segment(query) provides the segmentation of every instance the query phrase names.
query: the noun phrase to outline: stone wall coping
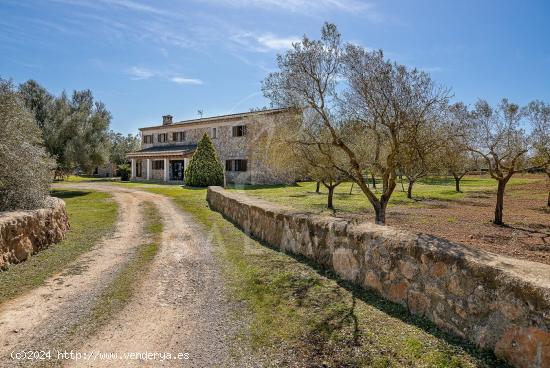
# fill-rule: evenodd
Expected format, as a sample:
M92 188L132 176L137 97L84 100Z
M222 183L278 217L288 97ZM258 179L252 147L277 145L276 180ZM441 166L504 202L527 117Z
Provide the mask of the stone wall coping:
M340 222L345 228L347 234L358 238L368 234L372 237L389 237L397 240L390 245L396 247L410 247L409 253L417 253L430 254L435 257L447 257L452 262L466 262L470 267L494 269L501 271L512 278L517 278L516 282L529 283L545 291L543 297L550 307L550 265L498 255L487 251L469 248L461 244L452 242L426 234L416 234L412 232L366 222L357 223L351 220L343 219L301 211L258 198L248 196L244 193L232 190L227 190L218 186L212 186L207 189L239 202L271 212L291 216L302 216L313 223L329 223ZM424 242L417 242L422 238Z
M33 216L34 213L41 211L47 211L55 208L64 207L66 203L62 199L55 197L49 197L45 206L46 207L30 210L3 211L0 211L0 224L11 221L15 218L18 218L26 216Z

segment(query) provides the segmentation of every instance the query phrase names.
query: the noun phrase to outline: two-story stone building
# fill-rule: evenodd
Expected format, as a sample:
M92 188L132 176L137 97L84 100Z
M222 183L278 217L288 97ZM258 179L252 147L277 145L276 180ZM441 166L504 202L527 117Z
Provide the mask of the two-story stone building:
M218 157L225 170L227 183L257 184L264 184L281 182L280 178L265 164L266 160L260 147L268 136L273 127L284 119L289 119L295 117L295 111L288 109L272 109L196 119L177 122L172 122L172 116L168 115L164 116L162 125L140 128L140 133L142 141L142 150L128 154L131 161L131 180L142 180L183 181L184 171L196 148L197 143L205 132L210 136L216 149Z

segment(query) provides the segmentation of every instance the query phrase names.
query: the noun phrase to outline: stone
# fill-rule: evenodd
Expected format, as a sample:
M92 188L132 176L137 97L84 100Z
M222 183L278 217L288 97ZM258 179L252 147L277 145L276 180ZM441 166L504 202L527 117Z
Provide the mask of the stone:
M365 277L364 283L367 288L373 289L379 292L380 294L383 290L383 286L378 275L372 271L368 271Z
M520 368L539 368L550 367L550 333L534 327L521 327L513 324L502 336L495 346L495 353L499 358L504 359L509 362L515 367Z
M409 285L407 281L403 280L401 282L395 283L390 286L388 296L389 300L390 300L396 303L403 304L406 302L407 293Z
M0 212L0 269L7 267L9 264L21 262L25 260L32 254L37 252L51 244L61 241L64 237L69 228L69 224L64 202L60 199L56 198L49 198L49 208L26 211L22 211Z
M445 277L448 271L448 267L445 263L441 262L437 262L435 263L434 263L431 269L431 274L436 277L441 278Z
M350 281L355 281L359 273L359 264L354 255L352 249L342 248L337 248L334 252L332 260L333 267L337 274L344 279Z
M419 270L419 267L415 264L409 261L400 261L399 264L399 268L401 272L408 280L412 280Z
M430 299L423 293L419 291L410 290L408 294L408 298L407 303L409 311L413 314L418 315L424 315L427 313L430 306Z

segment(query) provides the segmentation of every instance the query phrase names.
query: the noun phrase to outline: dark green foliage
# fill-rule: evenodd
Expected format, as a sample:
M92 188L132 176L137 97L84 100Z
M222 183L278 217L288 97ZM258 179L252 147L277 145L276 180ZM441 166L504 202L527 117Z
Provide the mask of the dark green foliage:
M74 91L70 98L64 91L60 96L56 97L35 81L29 80L19 86L19 93L26 107L31 110L41 130L45 148L50 155L56 159L57 165L55 176L64 176L72 172L75 168L79 168L85 172L91 172L93 168L104 163L108 158L109 140L108 131L111 115L104 104L95 100L90 90Z
M129 181L129 180L131 173L131 168L129 164L120 164L122 165L118 165L118 168L121 178L122 181Z
M196 150L192 157L188 166L185 170L185 184L189 186L202 187L217 185L223 185L223 168L218 159L210 137L205 133L199 142Z

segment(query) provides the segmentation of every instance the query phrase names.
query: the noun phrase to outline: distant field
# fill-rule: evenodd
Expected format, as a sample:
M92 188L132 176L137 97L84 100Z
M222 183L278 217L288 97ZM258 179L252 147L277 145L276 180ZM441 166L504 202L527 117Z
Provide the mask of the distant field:
M550 209L546 206L547 190L545 179L542 175L518 175L510 180L506 194L504 212L505 227L495 226L491 223L495 203L496 181L487 176L467 176L461 182L462 193L455 192L454 178L437 177L424 179L415 184L413 191L413 199L406 198L406 193L399 182L388 207L387 224L393 226L417 232L427 233L478 248L514 257L533 260L550 264ZM357 186L346 182L336 188L334 198L335 212L326 208L326 189L321 185L321 194L315 194L315 182L303 182L293 186L232 186L230 190L241 191L247 194L294 208L311 212L356 219L360 221L373 221L374 213L370 204ZM407 187L406 181L403 186L405 191ZM381 183L376 184L381 189Z

